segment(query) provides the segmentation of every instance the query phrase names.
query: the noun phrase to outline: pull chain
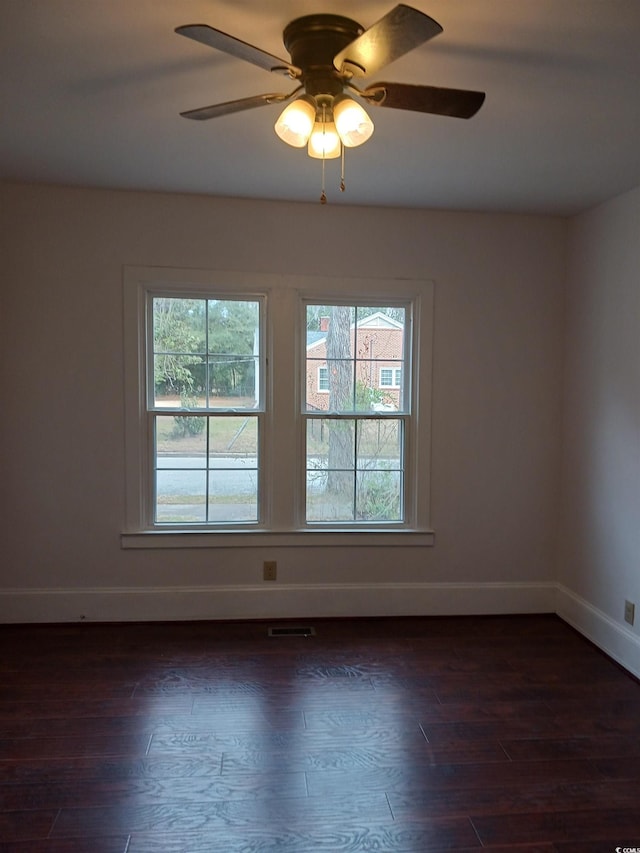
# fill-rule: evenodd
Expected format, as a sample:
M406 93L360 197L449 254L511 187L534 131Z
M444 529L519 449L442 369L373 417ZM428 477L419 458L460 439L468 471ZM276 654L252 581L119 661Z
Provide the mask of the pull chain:
M325 159L323 155L322 162L322 181L320 201L322 205L327 203L327 198L325 190Z
M341 147L341 172L340 189L341 193L345 191L345 148L344 143Z
M323 102L322 107L322 183L320 200L321 204L327 204L327 198L325 190L325 177L326 143L325 135L326 131L326 106Z

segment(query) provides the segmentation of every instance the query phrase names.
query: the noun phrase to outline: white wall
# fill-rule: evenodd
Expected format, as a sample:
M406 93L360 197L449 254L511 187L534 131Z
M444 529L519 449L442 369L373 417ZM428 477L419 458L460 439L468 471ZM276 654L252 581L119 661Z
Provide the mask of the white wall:
M574 219L570 224L567 287L567 315L563 487L563 518L559 570L559 612L640 676L640 187ZM633 629L624 622L624 599L636 603L636 620Z
M5 184L0 191L0 232L4 241L2 281L2 480L4 496L0 620L176 618L397 613L553 611L559 496L561 399L566 222L559 218L307 205ZM410 549L299 548L272 550L127 551L119 547L124 514L122 265L189 267L348 276L430 278L436 287L433 414L432 509L435 547ZM279 583L264 586L260 579L263 559L278 559Z

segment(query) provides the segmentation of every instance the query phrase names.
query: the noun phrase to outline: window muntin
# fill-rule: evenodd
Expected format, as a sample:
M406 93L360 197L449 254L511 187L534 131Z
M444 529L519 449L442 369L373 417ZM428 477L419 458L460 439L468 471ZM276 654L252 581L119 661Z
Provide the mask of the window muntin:
M405 522L406 429L410 413L410 394L402 387L403 367L407 362L407 320L410 316L409 306L339 304L327 305L307 303L305 309L306 332L307 336L305 383L303 391L303 420L305 424L305 522L309 524L335 522L357 525L370 522L396 524ZM391 391L379 389L379 378L383 370L390 370ZM323 374L327 376L327 388L314 387L312 378Z
M153 438L153 523L174 525L256 523L259 519L260 419L261 300L250 300L149 295L149 306L152 348L148 362L148 408Z

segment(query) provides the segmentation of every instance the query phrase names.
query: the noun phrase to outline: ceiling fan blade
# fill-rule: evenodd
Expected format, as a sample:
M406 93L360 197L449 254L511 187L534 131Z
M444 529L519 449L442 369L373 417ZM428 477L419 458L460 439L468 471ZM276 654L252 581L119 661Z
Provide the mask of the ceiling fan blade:
M386 107L463 118L470 118L479 110L485 99L485 92L396 83L381 82L373 84L359 94L371 104Z
M334 65L337 70L351 72L355 78L371 74L443 31L441 25L425 14L405 4L399 4L338 53L334 59Z
M287 61L272 55L254 46L216 29L204 24L194 24L177 27L174 32L256 65L268 71L280 71L292 77L300 77L301 71Z
M184 117L197 120L205 120L257 107L285 101L292 97L295 92L299 91L300 86L290 94L272 93L259 95L226 102L182 112L179 114Z

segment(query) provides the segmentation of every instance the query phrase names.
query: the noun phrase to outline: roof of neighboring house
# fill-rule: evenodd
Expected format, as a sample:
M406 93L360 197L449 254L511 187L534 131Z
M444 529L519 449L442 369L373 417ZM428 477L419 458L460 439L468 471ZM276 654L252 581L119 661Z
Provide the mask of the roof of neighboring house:
M388 328L403 329L404 327L402 323L380 312L377 312L360 320L358 320L358 328Z
M361 329L381 328L403 330L404 326L402 323L388 316L381 312L377 312L358 321L358 328ZM327 336L326 331L307 331L307 349L314 347L325 341ZM355 324L353 322L349 328L353 329Z
M320 331L307 331L307 347L314 345L318 343L326 338L326 332Z

